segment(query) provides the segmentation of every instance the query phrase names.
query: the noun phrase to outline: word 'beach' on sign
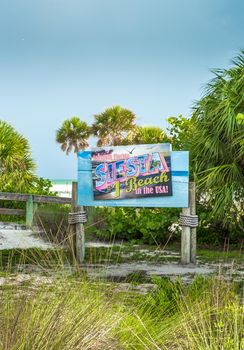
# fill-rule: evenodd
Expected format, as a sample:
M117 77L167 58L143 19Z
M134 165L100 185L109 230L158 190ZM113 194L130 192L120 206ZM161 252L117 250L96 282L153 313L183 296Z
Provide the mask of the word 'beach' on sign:
M117 147L106 149L102 149L91 152L93 187L93 194L95 200L121 199L143 197L172 196L171 161L170 152L165 150L164 145L155 145L151 146L143 145L139 147L135 146L129 151L128 146L122 147Z

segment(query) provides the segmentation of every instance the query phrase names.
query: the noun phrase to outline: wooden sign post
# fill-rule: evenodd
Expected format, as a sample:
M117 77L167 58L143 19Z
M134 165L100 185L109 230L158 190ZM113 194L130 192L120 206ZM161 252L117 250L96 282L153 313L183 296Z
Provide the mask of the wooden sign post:
M182 226L181 243L181 263L185 265L186 264L196 264L196 234L197 220L196 211L195 188L195 183L190 181L189 188L189 205L187 208L183 208L180 220Z
M71 225L71 231L73 239L72 243L77 264L81 264L84 260L85 256L85 234L83 220L80 220L80 213L84 213L84 209L83 206L78 206L77 203L77 190L78 186L77 182L72 182L72 200L71 204L72 210L70 223ZM83 217L82 214L81 217Z
M194 183L189 184L189 151L172 151L171 144L167 144L135 145L96 148L89 150L78 152L78 205L85 206L121 207L176 208L183 208L180 220L182 226L181 259L182 264L196 263L196 231L197 221L195 201L195 187ZM83 226L78 228L77 239L80 248L77 247L77 254L81 254L81 260L85 254L80 251L84 248L84 230Z
M191 228L188 226L182 226L181 241L181 263L184 264L189 264L191 259L190 251L191 241ZM190 214L190 207L186 208L183 208L182 210L182 214L185 216L189 216Z
M192 264L196 264L196 260L197 238L197 227L192 227L191 230L191 234L190 257L190 261ZM189 195L190 214L194 216L196 216L196 189L195 182L190 182Z

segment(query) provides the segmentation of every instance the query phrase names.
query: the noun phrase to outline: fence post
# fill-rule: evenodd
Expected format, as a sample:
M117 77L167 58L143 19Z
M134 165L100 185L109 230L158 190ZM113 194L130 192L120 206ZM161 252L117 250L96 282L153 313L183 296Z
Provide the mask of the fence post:
M84 227L83 223L78 223L71 225L73 226L74 244L74 248L76 260L78 264L82 263L84 261L85 255L85 234ZM78 195L78 183L76 182L72 182L72 210L73 212L82 211L84 207L78 207L77 203Z
M26 227L31 228L33 224L34 210L33 200L33 196L31 194L28 198L28 200L26 202Z

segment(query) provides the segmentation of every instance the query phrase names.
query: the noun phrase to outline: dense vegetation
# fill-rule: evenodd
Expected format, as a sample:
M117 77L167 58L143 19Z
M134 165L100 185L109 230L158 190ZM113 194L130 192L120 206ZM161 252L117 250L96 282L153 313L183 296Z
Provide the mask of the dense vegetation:
M6 192L27 193L48 195L52 194L50 189L52 185L50 180L39 177L35 174L36 166L31 156L31 152L29 143L27 139L13 128L11 125L4 121L0 120L0 191ZM14 203L13 202L1 201L0 203L0 207L5 208L17 208L21 209L25 207L25 203L18 202ZM0 215L0 220L5 221L22 221L20 217L16 217L4 215Z
M195 129L191 147L193 167L197 178L198 187L202 195L202 199L211 206L213 216L222 220L229 228L236 227L244 234L244 164L244 126L242 122L241 123L244 110L244 51L234 61L233 67L229 69L214 71L215 78L207 85L205 96L195 104L193 116L193 121L195 125Z
M227 238L236 243L244 240L244 146L243 140L244 128L244 54L242 50L240 54L234 61L232 68L213 71L214 77L206 87L204 96L195 103L192 115L189 119L182 116L168 118L169 127L166 131L158 127L153 126L143 127L136 125L136 117L133 112L118 106L109 108L100 114L94 116L95 120L90 128L90 134L98 138L97 146L158 143L168 142L172 143L173 150L190 150L190 175L197 185L197 204L200 221L198 232L199 242L219 244ZM178 236L178 228L172 234L172 224L177 224L176 209L161 209L99 208L95 217L95 231L98 236L109 237L112 232L117 238L130 239L140 239L146 243L156 242L161 243L170 237L175 240ZM89 134L80 134L83 140L80 149L84 149ZM65 128L66 120L58 133Z
M11 191L14 187L16 191L24 191L28 188L33 185L37 178L34 176L35 166L34 161L32 160L30 152L30 147L27 139L17 132L11 125L4 121L0 120L0 187L2 191Z
M195 103L192 115L189 119L182 116L168 118L169 125L167 130L153 126L143 127L136 125L136 115L128 109L116 106L107 109L101 113L94 116L94 121L90 127L77 116L66 120L56 132L56 140L68 155L73 148L75 153L86 148L89 144L89 136L96 136L98 146L171 142L174 150L190 150L190 169L191 179L197 182L197 203L200 220L198 235L200 242L217 244L228 238L233 242L242 242L244 238L244 169L244 145L243 141L244 127L244 51L234 60L232 68L214 71L215 78L206 86L205 95ZM94 226L93 231L99 236L108 237L112 232L117 238L130 239L139 239L146 243L158 242L162 243L169 238L177 239L179 231L177 225L178 210L172 209L162 209L100 208L94 216L93 212ZM0 121L0 186L3 191L16 191L46 194L50 192L50 181L35 177L35 165L31 157L28 141L5 122ZM174 228L172 232L172 223Z
M152 126L146 127L137 126L135 113L116 105L107 109L103 112L94 116L95 120L90 129L90 134L98 137L97 146L158 143L171 142L174 150L190 150L190 179L197 182L197 206L200 223L198 231L198 238L201 243L220 244L227 238L236 243L244 240L244 162L244 146L243 142L244 126L244 51L233 62L233 66L229 69L212 71L215 77L206 87L205 95L195 104L192 116L188 119L181 116L168 118L169 125L167 130ZM130 240L139 239L146 243L162 243L169 238L175 240L178 236L177 218L179 211L172 209L99 208L94 216L95 227L93 231L100 237L108 238L111 234L116 237ZM81 134L80 148L76 146L75 151L82 149L87 145L89 133ZM57 141L61 130L66 130L67 120L57 132ZM70 141L70 136L66 137L66 143ZM172 223L175 228L172 233Z
M179 280L174 283L167 279L153 278L154 290L146 295L141 295L132 291L125 293L119 289L117 285L99 282L93 283L79 277L75 278L60 274L55 277L40 277L27 283L11 286L11 278L6 286L1 288L0 311L0 350L26 349L57 350L55 349L70 350L80 349L87 350L123 350L127 349L148 350L168 350L172 349L193 350L238 350L243 349L244 343L243 332L244 320L243 306L234 284L225 281L221 278L209 278L197 277L191 285L184 285Z
M1 251L0 258L0 350L55 350L59 349L66 350L124 350L128 349L145 350L244 350L243 282L235 278L235 259L241 259L242 247L231 258L231 274L207 277L198 276L188 285L177 279L173 283L169 278L147 277L152 292L144 294L134 291L141 277L130 276L125 285L89 279L89 274L76 263L72 248L66 257L65 249L31 250L26 255L21 251ZM88 138L92 134L98 137L98 145L108 145L171 142L174 150L191 150L191 177L197 182L198 212L200 219L198 234L199 241L216 245L228 237L233 242L243 242L243 128L244 124L243 87L243 52L230 70L215 71L216 77L209 85L205 96L197 102L191 118L170 117L168 131L155 127L140 127L136 125L134 113L119 106L112 107L95 116L94 124L89 126L76 117L66 120L57 132L56 140L68 155L73 148L75 153L88 146ZM86 230L104 238L114 237L132 241L137 240L151 244L166 243L179 237L178 217L180 209L91 208ZM35 165L31 157L28 141L5 122L0 121L0 190L31 193L50 194L51 181L35 177ZM37 216L47 234L55 232L54 241L66 242L68 208L57 205L40 207ZM99 261L103 263L113 258L118 262L124 252L125 261L146 261L138 258L141 251L133 248L135 257L118 246L113 255L112 248ZM91 249L85 261L98 263Z

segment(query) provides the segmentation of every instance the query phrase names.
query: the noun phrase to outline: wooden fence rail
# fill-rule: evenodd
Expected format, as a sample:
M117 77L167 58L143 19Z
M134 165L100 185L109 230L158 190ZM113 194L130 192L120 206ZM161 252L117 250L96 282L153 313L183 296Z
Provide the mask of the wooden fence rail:
M14 215L25 216L26 212L27 211L23 209L1 208L0 209L0 215Z
M66 204L71 204L71 198L65 197L60 197L41 195L22 194L16 193L0 192L0 200L16 201L20 201L27 202L31 195L32 199L33 197L33 202L36 203L47 203Z
M33 221L34 213L37 207L37 204L43 203L60 204L70 204L71 206L72 199L67 197L60 197L41 195L22 194L16 193L0 192L0 201L15 201L26 202L26 210L20 209L0 208L0 215L13 215L26 216L26 226L30 227L33 225Z
M73 212L73 214L81 209L77 205L77 182L72 182L72 198L38 195L26 194L14 193L0 192L0 201L18 201L26 203L26 209L0 208L0 215L17 215L26 217L26 227L30 228L33 226L33 222L34 214L37 208L37 205L41 203L66 204L70 205ZM70 225L70 232L69 237L72 254L74 257L75 264L79 264L83 262L85 254L85 243L84 228L83 223L74 223Z

